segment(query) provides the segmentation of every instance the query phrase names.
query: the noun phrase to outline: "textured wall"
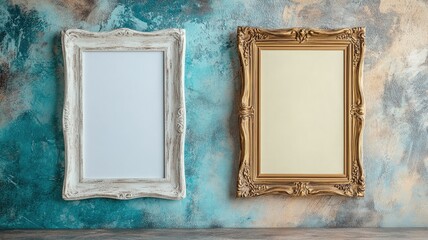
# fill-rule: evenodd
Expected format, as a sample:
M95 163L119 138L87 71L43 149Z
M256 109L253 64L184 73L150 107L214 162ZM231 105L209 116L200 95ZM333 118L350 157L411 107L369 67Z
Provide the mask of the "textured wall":
M0 228L81 228L180 227L245 227L392 226L428 226L428 4L427 0L341 1L251 1L245 0L154 1L38 0L0 1ZM281 196L271 196L249 199L234 199L236 172L239 150L238 125L236 112L240 86L239 69L235 32L238 25L280 28L299 26L330 28L357 26L367 26L367 52L365 62L364 85L367 108L367 114L364 141L364 159L367 185L365 199L334 197L289 198ZM185 155L187 198L181 201L172 201L156 199L141 199L126 201L99 199L67 202L62 200L61 193L64 168L64 145L61 124L61 116L63 97L63 73L60 40L60 31L69 28L80 28L93 31L106 31L121 27L126 27L144 31L149 31L172 27L185 28L187 32L186 74L185 79L188 121Z

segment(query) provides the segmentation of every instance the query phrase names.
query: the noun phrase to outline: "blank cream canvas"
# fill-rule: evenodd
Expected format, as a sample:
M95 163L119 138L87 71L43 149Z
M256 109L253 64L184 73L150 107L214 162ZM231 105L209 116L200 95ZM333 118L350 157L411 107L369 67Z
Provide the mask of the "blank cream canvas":
M261 158L260 169L261 174L344 174L344 52L340 50L262 50L260 56L260 154Z

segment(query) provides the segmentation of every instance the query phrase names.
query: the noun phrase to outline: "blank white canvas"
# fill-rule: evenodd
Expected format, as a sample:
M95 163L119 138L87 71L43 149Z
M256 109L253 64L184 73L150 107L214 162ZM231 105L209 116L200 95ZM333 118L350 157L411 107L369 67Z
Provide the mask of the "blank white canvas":
M120 52L82 52L83 85L83 179L114 179L137 178L164 178L164 54L160 51Z

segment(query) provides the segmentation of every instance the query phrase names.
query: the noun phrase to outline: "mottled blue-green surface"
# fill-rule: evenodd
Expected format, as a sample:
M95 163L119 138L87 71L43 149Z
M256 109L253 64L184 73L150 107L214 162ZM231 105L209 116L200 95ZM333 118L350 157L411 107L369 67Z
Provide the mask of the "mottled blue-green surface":
M390 226L428 226L428 4L426 0L340 1L252 1L248 0L150 1L42 0L38 1L22 0L6 1L0 0L0 228L93 228L244 227L311 227L334 226L365 227ZM239 66L235 33L238 25L280 28L299 26L330 28L357 26L367 26L367 52L365 61L364 88L367 106L366 128L364 134L364 161L367 182L366 197L362 199L335 197L290 198L282 196L271 196L249 199L235 199L235 183L239 149L237 113L240 84ZM80 28L92 31L106 31L122 27L150 31L168 28L186 28L187 38L185 86L187 106L187 124L185 154L187 197L183 200L140 199L125 201L98 199L75 201L63 201L61 195L64 167L64 144L61 124L64 80L60 40L60 31L69 28Z

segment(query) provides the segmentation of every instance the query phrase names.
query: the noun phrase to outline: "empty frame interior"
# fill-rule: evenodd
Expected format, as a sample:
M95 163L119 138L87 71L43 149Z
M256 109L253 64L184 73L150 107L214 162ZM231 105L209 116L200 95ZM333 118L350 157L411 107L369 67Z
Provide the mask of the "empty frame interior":
M122 179L145 178L164 178L164 151L164 51L83 51L82 56L82 78L83 136L82 140L83 158L83 179Z
M260 159L259 170L260 176L266 176L272 174L285 175L326 175L345 174L344 143L344 50L317 50L305 49L301 50L295 49L261 49L259 56L260 66L259 73L259 124L260 140L259 151Z

